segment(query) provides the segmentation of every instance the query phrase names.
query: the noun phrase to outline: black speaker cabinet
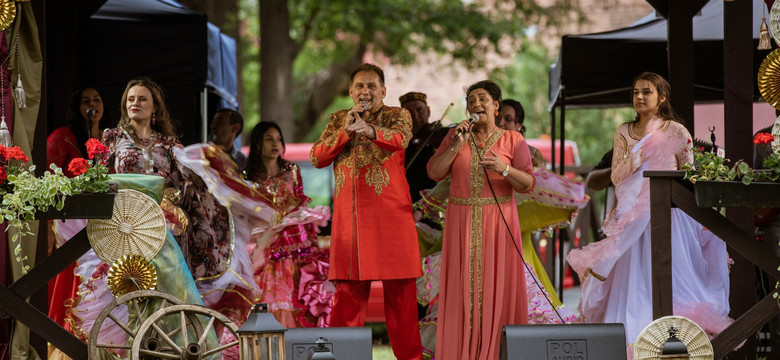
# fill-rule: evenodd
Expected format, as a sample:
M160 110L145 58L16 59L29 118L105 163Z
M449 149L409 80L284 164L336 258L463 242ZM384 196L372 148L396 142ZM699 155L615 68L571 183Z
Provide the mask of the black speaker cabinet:
M288 329L285 333L286 355L286 360L307 360L309 356L317 346L315 342L319 337L323 337L327 339L326 346L336 359L372 360L372 339L371 328L367 327L345 327L343 328L296 328Z
M577 324L555 325L508 325L504 327L502 334L500 356L500 360L626 360L626 345L625 330L623 324L617 323L613 324Z

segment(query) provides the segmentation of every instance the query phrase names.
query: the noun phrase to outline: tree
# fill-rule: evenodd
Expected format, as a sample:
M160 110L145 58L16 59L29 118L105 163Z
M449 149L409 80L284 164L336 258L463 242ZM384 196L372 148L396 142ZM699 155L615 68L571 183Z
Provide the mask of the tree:
M470 66L483 66L487 54L514 48L524 39L525 24L534 24L539 27L554 26L579 16L571 4L577 0L552 0L550 6L542 6L528 0L465 1L461 0L381 0L365 2L342 0L321 1L317 0L260 0L260 107L261 119L277 121L290 139L297 140L314 124L319 116L337 96L346 92L350 71L368 56L385 57L397 65L412 63L416 54L430 51L449 54L455 60Z

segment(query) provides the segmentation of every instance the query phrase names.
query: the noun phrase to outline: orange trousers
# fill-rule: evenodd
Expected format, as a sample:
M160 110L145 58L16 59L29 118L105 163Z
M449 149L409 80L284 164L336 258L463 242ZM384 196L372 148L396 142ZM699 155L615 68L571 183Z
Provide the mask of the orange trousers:
M387 328L391 346L395 356L399 360L422 360L422 350L418 320L418 312L416 300L416 278L403 279L382 280L384 291L384 305ZM337 289L330 320L330 327L359 327L364 326L371 281L337 280L336 285Z

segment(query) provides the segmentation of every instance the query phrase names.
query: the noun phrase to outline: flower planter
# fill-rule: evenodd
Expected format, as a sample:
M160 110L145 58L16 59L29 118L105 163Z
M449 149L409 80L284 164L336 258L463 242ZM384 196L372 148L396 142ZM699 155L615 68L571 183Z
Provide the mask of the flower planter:
M114 200L116 193L116 186L111 183L111 189L105 193L85 193L77 194L66 197L64 206L62 210L57 210L53 207L45 212L40 212L36 214L36 218L43 219L111 219L113 212Z
M766 182L753 182L749 185L745 185L741 182L733 181L708 181L698 180L694 185L695 198L698 206L703 207L780 207L780 183Z

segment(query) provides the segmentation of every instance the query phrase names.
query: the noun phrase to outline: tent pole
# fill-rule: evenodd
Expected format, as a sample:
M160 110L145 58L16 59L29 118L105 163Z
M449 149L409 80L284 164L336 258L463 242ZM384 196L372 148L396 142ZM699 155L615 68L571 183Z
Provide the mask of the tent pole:
M208 135L208 91L206 87L204 87L200 94L200 101L201 109L200 107L201 117L201 123L200 140L196 142L206 142Z
M556 282L556 289L561 301L563 301L563 285L565 273L564 244L567 239L568 241L568 229L560 229L557 231L558 235L557 261ZM566 90L565 86L561 86L561 104L560 127L560 163L559 172L561 176L564 176L565 168L565 130L566 108ZM553 150L555 147L553 142L553 144Z

